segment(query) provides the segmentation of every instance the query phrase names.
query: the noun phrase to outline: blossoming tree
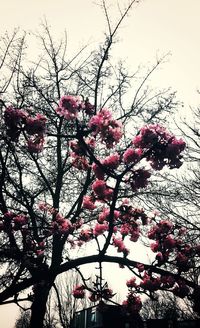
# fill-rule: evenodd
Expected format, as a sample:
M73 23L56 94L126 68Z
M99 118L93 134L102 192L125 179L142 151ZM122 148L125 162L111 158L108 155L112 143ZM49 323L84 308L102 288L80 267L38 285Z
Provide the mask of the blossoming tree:
M92 63L91 72L82 63L78 70L71 67L71 61L66 62L59 46L55 48L46 26L47 42L43 36L42 41L49 57L47 61L40 60L34 68L22 69L21 60L23 49L22 44L16 60L16 66L11 77L14 81L11 92L7 86L1 101L2 105L0 162L1 166L0 205L1 214L0 223L0 253L4 271L1 280L0 304L28 299L32 303L31 307L32 313L30 327L42 327L46 304L50 290L55 286L55 277L64 272L75 268L82 277L82 283L74 287L73 294L75 298L89 297L91 301L112 300L114 293L102 279L102 265L106 262L129 268L134 276L126 282L128 289L127 299L122 304L124 311L133 314L139 312L142 306L140 294L144 293L150 296L158 290L168 290L181 298L188 297L194 302L194 311L200 311L198 282L193 280L191 273L200 254L200 247L197 241L192 244L187 244L185 236L186 231L167 218L163 218L156 214L150 216L142 207L135 206L134 201L138 191L147 188L155 172L165 169L178 169L181 165L185 142L153 120L160 112L159 104L147 117L148 124L134 128L133 118L137 109L138 117L142 110L142 99L138 97L140 86L130 108L126 109L121 102L125 93L127 80L122 69L116 88L112 87L105 101L100 96L104 85L102 81L109 79L108 65L109 51L119 23L106 40L104 48L94 57L96 61ZM129 254L127 239L136 244L142 238L149 240L153 256L152 264L135 261ZM81 265L99 262L100 273L93 285L89 285L81 273ZM90 244L95 245L92 255L84 254L77 256L76 250ZM20 293L31 287L27 298L21 297ZM110 110L107 105L110 98L114 99ZM75 74L77 83L73 88L70 83L74 80ZM130 8L130 5L120 19L120 23ZM35 73L44 68L44 75ZM116 94L120 95L119 102L116 102ZM169 96L168 100L165 109L169 109ZM48 70L44 67L46 63Z

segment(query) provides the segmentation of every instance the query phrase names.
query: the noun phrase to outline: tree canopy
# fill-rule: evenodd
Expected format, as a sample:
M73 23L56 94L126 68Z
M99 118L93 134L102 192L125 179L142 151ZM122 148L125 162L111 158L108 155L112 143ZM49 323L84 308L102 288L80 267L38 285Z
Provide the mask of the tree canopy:
M156 174L164 171L177 170L183 163L182 157L186 145L184 140L176 135L161 124L167 112L171 112L175 104L174 94L167 91L151 94L144 87L149 76L161 62L159 60L147 73L136 89L135 94L131 97L128 89L131 79L121 62L117 67L113 67L110 52L114 37L121 23L135 1L130 3L113 28L110 23L105 2L102 2L109 29L104 45L81 61L78 54L72 58L66 58L66 42L55 43L47 25L42 26L45 31L39 39L43 48L39 61L31 64L24 63L25 37L19 37L16 31L11 38L7 36L3 39L1 62L2 77L1 84L1 140L0 159L1 171L0 194L0 249L2 269L0 299L0 305L27 299L31 302L31 320L30 327L42 327L49 293L54 286L56 277L61 273L74 269L81 275L82 283L74 287L73 294L74 298L84 298L86 293L92 302L111 300L115 293L103 280L102 267L104 262L115 263L121 267L127 267L134 276L125 283L129 290L127 298L122 305L127 312L133 314L139 312L142 306L140 294L145 294L151 297L158 290L166 290L182 298L188 297L193 302L195 311L200 312L200 290L194 269L199 260L200 246L198 238L191 239L188 244L187 230L178 223L156 211L149 213L138 202L139 194L154 184ZM133 245L144 238L152 250L152 260L149 264L135 260L126 243L129 239ZM81 265L98 262L99 272L93 284L89 284L81 272ZM20 294L29 288L28 295L24 298Z

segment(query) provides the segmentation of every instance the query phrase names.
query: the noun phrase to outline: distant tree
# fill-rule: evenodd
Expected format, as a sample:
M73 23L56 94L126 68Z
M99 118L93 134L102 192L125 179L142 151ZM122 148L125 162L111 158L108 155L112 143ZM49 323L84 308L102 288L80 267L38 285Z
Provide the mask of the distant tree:
M146 299L143 303L143 306L140 314L142 315L143 320L154 319L169 319L174 321L179 320L193 319L197 319L198 317L192 309L192 304L187 300L185 300L178 298L174 295L170 293L166 292L159 292L159 293L156 298L152 299L150 298Z
M19 318L16 320L15 327L16 328L29 328L30 326L30 321L31 315L30 311L26 311L22 310L21 309L20 314Z

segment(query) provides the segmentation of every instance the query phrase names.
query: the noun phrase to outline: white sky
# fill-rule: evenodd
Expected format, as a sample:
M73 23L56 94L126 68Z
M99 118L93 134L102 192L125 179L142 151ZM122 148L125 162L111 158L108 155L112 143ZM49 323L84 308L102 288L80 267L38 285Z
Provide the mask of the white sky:
M140 4L133 9L121 27L119 33L119 42L114 49L113 55L124 59L133 72L139 64L152 64L155 60L156 56L171 52L171 56L168 61L155 75L155 80L152 82L158 86L171 87L178 91L178 98L185 103L185 111L187 111L189 105L193 105L198 104L199 98L196 91L200 86L200 81L199 77L200 69L200 0L142 0ZM7 30L11 32L15 27L20 27L25 30L36 30L40 24L41 20L45 16L52 29L54 36L59 38L65 29L68 35L68 46L73 53L82 45L90 43L96 47L103 39L103 33L105 30L105 19L101 10L96 4L99 1L87 0L0 0L1 7L0 12L0 34L2 35ZM14 326L14 321L10 318L14 316L14 312L13 307L9 307L9 311L1 308L0 309L0 326L3 328L10 328ZM115 20L117 11L116 8L117 0L109 0L111 17ZM119 0L121 8L127 1L125 0ZM39 50L35 48L35 53Z

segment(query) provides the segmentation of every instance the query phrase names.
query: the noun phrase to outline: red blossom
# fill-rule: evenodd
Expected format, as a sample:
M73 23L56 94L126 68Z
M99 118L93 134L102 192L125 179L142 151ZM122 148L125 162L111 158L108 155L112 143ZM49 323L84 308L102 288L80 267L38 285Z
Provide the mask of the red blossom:
M75 298L80 299L84 298L85 296L85 287L82 285L77 285L73 291L72 293Z
M173 276L167 275L168 276L163 275L165 276L161 276L161 282L163 285L163 287L168 288L170 288L174 286L175 282L175 278Z
M159 245L160 247L159 242L159 241L154 242L156 243L152 243L151 242L150 247L153 252L157 252L159 249Z

